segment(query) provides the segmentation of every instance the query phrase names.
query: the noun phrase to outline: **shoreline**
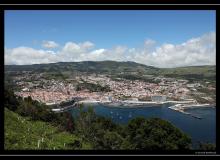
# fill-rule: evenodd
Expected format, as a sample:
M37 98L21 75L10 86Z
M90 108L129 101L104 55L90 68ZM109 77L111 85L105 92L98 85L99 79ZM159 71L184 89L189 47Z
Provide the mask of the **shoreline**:
M77 103L82 104L96 104L105 105L111 107L118 107L122 108L126 107L130 108L143 107L156 107L161 106L165 104L182 105L184 105L185 108L193 108L208 107L213 107L216 105L208 104L197 104L195 100L185 101L166 101L162 102L148 101L127 101L129 100L123 101L118 101L114 102L110 101L106 101L88 100L83 100L85 101L80 101ZM150 106L145 106L147 105L152 105Z
M189 105L178 104L168 107L170 109L184 114L189 115L193 117L198 119L202 119L202 117L195 115L186 111L188 109L203 108L208 108L212 107L210 108L216 108L210 104L195 104Z
M195 105L196 101L195 100L183 101L166 101L162 102L150 101L134 101L130 100L120 101L107 101L91 100L85 100L77 102L80 103L95 103L110 104L116 104L121 105L122 103L122 105L126 104L126 105L128 104L133 105L131 104L136 105L152 104L157 104L157 105L170 103L179 104L192 104L194 103Z
M77 107L78 104L94 104L103 105L107 107L127 108L136 108L155 107L161 107L165 104L170 104L173 106L167 107L170 109L181 112L186 114L187 113L183 110L186 109L192 108L211 107L215 107L211 104L196 104L196 102L195 100L185 101L166 101L162 102L148 101L133 101L129 100L112 102L113 101L108 101L90 100L81 100L83 101L75 102L74 103L74 104L68 106L57 108L52 109L52 111L57 112L62 112L66 110L68 110L72 108ZM145 106L148 105L150 106ZM181 104L181 108L180 106Z

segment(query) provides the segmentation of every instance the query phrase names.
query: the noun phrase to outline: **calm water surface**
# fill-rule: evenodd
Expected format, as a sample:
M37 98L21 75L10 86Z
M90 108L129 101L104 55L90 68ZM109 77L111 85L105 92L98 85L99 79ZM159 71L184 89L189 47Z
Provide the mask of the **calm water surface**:
M93 105L94 110L96 114L110 118L116 123L125 124L130 120L133 118L141 116L147 118L155 117L167 120L180 129L192 137L192 140L195 147L198 142L198 141L215 143L216 139L216 109L211 107L207 108L201 108L187 109L186 111L191 113L202 118L203 119L198 119L188 115L172 110L168 108L172 104L165 104L161 106L148 106L132 108L126 107L111 107L98 104L97 105ZM76 108L72 108L71 112L73 116L76 116L80 109Z

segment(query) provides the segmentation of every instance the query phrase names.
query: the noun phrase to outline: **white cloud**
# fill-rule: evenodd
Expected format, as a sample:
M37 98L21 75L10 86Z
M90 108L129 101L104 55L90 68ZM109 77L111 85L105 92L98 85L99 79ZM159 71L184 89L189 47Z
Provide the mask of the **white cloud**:
M95 61L98 61L106 59L106 55L105 54L106 50L104 49L97 49L99 50L95 50L91 52L87 55L89 57L87 59Z
M87 42L80 43L68 42L65 44L61 51L58 52L58 57L59 55L61 60L62 58L62 61L78 61L87 60L88 57L86 55L90 53L92 48L94 47L94 44L92 42L86 41Z
M63 50L63 52L76 52L80 51L80 46L75 43L71 42L67 42L64 47Z
M56 42L52 41L45 41L45 39L42 43L42 47L49 49L57 48L59 46Z
M90 49L94 47L94 44L92 42L88 41L85 42L78 45L82 46L80 47L86 49Z
M47 50L38 50L28 47L21 47L10 49L5 49L5 64L24 64L45 63L49 63L63 61L63 62L80 61L90 60L95 61L109 60L122 61L133 61L147 65L150 65L158 67L177 67L181 66L204 65L215 65L216 57L216 38L215 32L210 32L199 37L193 38L181 44L176 45L172 44L163 44L160 46L156 47L156 41L149 39L144 42L144 47L140 48L129 48L125 46L117 46L110 49L94 49L94 44L88 41L80 43L71 42L67 42L61 49L55 52ZM50 49L53 47L45 47Z
M149 48L147 47L151 47L155 45L156 43L157 42L151 39L147 39L147 41L146 39L144 43L145 47Z
M51 54L52 51L38 50L32 49L34 48L24 47L17 47L19 48L9 49L5 49L5 64L15 64L19 65L28 64L48 63L56 62L60 60L58 58L55 54Z
M107 51L105 53L106 57L111 57L110 60L119 61L126 61L126 57L125 57L126 55L127 47L123 46L117 46L109 50L105 50Z
M67 42L63 48L63 52L72 53L78 52L76 53L78 53L86 51L94 47L94 44L92 42L86 41L87 42L80 43L76 44L78 43L71 42Z
M137 50L137 49L131 53L133 56L133 60L137 62L149 65L160 67L173 67L186 66L207 65L215 65L216 57L216 45L215 32L211 32L203 35L201 37L193 38L183 43L178 45L168 44L164 44L159 47L155 48L151 53L147 50L141 49Z

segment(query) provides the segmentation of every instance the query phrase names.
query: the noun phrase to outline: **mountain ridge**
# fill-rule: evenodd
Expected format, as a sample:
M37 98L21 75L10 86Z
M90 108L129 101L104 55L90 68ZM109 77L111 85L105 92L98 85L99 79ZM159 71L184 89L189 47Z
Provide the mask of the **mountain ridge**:
M63 62L44 64L22 65L5 65L5 72L12 71L18 72L23 71L30 71L33 73L50 73L54 74L67 75L67 77L72 74L80 72L80 73L89 74L87 73L104 74L113 75L117 77L118 75L133 76L141 76L148 75L163 76L175 78L195 79L199 80L203 79L207 79L215 81L216 75L216 65L189 66L170 68L160 68L137 63L132 61L126 61L122 62L116 61L82 61L80 62Z
M106 63L110 62L117 63L123 63L136 64L149 67L163 69L179 68L193 67L197 67L212 66L217 66L215 65L197 65L193 66L193 65L186 66L170 67L158 67L150 65L147 65L140 63L132 61L117 61L109 60L106 60L102 61L87 61L71 62L59 62L49 63L33 64L20 65L12 64L8 64L4 66L30 66L45 65L60 64L66 64L77 63L75 64L79 63L77 64L84 63Z

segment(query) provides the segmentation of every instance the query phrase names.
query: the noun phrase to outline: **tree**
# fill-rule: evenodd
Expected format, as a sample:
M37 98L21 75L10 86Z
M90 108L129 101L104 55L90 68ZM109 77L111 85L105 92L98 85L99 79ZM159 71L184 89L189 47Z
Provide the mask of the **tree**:
M136 118L132 120L131 120L128 125L127 127L128 139L132 145L132 148L135 149L157 150L169 150L184 149L188 149L190 148L191 140L188 136L181 132L179 129L175 127L167 121L159 119L159 118L146 119L142 118Z
M103 140L104 144L103 142L104 146L103 144L103 149L116 150L121 149L122 143L123 143L123 139L117 132L113 132L107 131L104 135Z
M87 111L84 111L84 110L83 106L80 106L80 111L79 115L76 120L76 132L81 135L84 137L82 138L88 138L89 140L92 135L91 131L92 132L93 131L92 126L92 122L94 122L96 118L96 116L92 107L89 107Z
M14 94L13 90L9 88L7 87L9 86L5 86L4 91L4 106L13 111L17 110L17 106L19 105L19 101L15 95Z

